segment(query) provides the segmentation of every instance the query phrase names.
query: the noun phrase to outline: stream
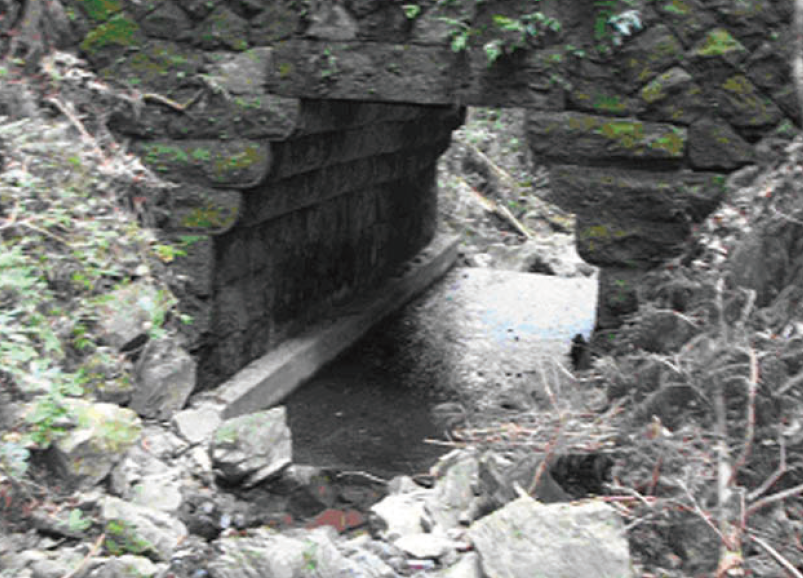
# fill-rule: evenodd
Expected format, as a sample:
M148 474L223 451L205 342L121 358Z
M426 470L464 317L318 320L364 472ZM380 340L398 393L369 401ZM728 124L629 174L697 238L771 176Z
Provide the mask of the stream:
M503 409L518 410L538 401L539 368L555 360L569 367L568 353L572 339L578 332L588 337L593 327L597 284L594 278L569 278L487 269L458 267L398 312L379 324L365 337L285 400L293 441L294 462L344 470L357 470L388 477L403 473L423 473L450 447L425 442L429 439L444 440L446 431L475 411Z

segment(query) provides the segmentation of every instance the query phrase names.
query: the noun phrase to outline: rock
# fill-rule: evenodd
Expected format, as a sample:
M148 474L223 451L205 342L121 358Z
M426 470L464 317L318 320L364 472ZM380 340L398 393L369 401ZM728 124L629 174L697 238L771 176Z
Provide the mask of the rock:
M433 469L436 476L436 484L433 493L428 495L427 502L427 508L435 522L444 530L455 528L466 522L473 521L474 515L478 509L476 503L480 500L479 462L476 452L467 450L456 450L441 458Z
M320 468L306 465L292 464L282 471L281 477L270 485L270 492L289 496L289 513L295 517L304 518L320 513L324 510L333 506L337 497L337 491L333 482L333 474Z
M680 162L684 156L687 138L686 129L666 123L647 122L631 118L614 118L573 112L551 113L531 111L528 116L527 133L530 147L536 158L545 158L575 164L598 164L603 161L627 161L641 165L646 161Z
M625 578L634 576L629 556L628 545L623 525L614 509L601 502L593 501L570 504L541 505L529 497L522 497L473 524L468 534L478 552L484 575L490 578L533 578L535 568L539 577L558 578L566 576L584 576Z
M492 258L488 266L497 269L551 275L562 277L590 276L594 273L595 268L581 260L572 242L562 244L548 240L541 240L531 239L520 245L493 244L489 246L485 253ZM570 237L566 236L568 241Z
M439 578L482 578L482 572L479 560L479 555L475 552L468 552L462 556L455 564L439 572L435 575Z
M176 342L173 337L149 341L137 365L137 384L131 400L131 406L139 415L162 420L168 419L177 411L183 408L196 383L196 362Z
M676 123L686 125L691 124L707 111L709 107L705 100L700 86L695 83L692 76L685 70L678 67L674 67L656 77L639 91L639 95L646 108L644 117L653 120Z
M683 47L664 24L658 24L635 36L631 41L627 41L618 56L623 75L622 83L632 89L642 86L662 72L670 68L684 57Z
M439 559L454 551L455 547L451 540L442 535L431 533L406 534L394 542L395 545L411 557L421 559Z
M356 39L358 27L357 23L344 7L338 4L322 3L317 5L317 10L313 11L309 17L313 24L306 30L306 35L310 37L325 40L336 40L340 41Z
M229 482L252 486L280 472L292 462L291 433L286 424L286 409L281 406L267 410L226 420L216 429L209 451L214 466L223 478Z
M132 448L121 462L112 470L110 489L118 496L131 502L170 513L176 513L182 505L182 479L186 474L174 463L169 464L152 454L150 445L142 444Z
M106 300L100 309L99 326L104 338L111 346L120 351L128 351L143 345L147 339L147 335L155 315L159 308L163 306L157 290L154 286L144 281L137 281L120 288L108 294Z
M109 496L103 501L101 514L105 523L106 547L111 554L119 556L127 553L146 556L152 559L164 561L169 560L173 551L188 534L186 527L170 514L140 505L136 505L114 497Z
M141 431L141 422L134 412L112 404L102 403L90 403L76 398L64 401L75 417L76 426L51 446L48 456L58 472L65 476L70 485L77 488L87 488L99 482L107 476L114 466L140 437Z
M147 558L140 556L126 554L121 556L112 558L89 574L90 578L153 578L161 568Z
M178 433L191 444L198 444L211 439L214 432L220 424L222 420L221 416L222 410L207 404L194 408L186 409L175 414L172 419L172 423Z
M693 168L705 170L716 170L731 171L754 161L755 155L752 147L733 130L729 124L717 119L709 118L704 118L692 125L689 131L689 160Z
M679 351L679 349L702 330L690 319L686 316L671 310L658 310L651 308L641 308L639 315L639 322L632 332L630 341L636 349L666 355L670 355Z
M382 539L392 542L406 535L425 532L429 517L425 509L424 498L429 494L430 490L422 490L418 493L411 493L390 495L372 506L370 510L370 519L372 528Z
M144 163L159 174L169 174L172 180L184 180L208 187L243 189L255 186L265 178L272 164L272 159L270 143L260 139L234 139L225 141L214 139L197 139L179 140L163 139L165 140L139 141L132 147L134 153L140 155Z
M354 562L365 571L365 575L372 578L399 578L399 576L393 568L387 564L377 555L363 548L358 547L352 551L347 553L348 558Z
M506 460L491 452L487 452L480 461L479 476L483 489L483 493L491 502L491 507L495 509L511 501L518 495L520 491L529 492L537 477L538 481L534 488L534 496L540 501L545 503L566 502L570 501L570 497L552 477L548 467L542 467L543 455L529 454L513 462Z
M247 537L228 537L220 539L217 544L221 553L207 564L211 574L216 578L241 578L245 576L270 576L283 577L315 575L324 578L334 578L342 576L372 576L359 567L356 562L347 558L340 553L333 543L329 533L323 529L317 529L310 532L303 532L279 534L259 528Z

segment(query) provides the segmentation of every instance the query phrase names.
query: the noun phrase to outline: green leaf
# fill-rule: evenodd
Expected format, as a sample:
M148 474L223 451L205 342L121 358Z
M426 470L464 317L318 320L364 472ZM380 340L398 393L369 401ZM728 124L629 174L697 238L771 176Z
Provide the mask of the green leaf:
M415 19L419 15L421 11L421 7L416 4L406 4L401 6L404 11L405 15L408 19Z

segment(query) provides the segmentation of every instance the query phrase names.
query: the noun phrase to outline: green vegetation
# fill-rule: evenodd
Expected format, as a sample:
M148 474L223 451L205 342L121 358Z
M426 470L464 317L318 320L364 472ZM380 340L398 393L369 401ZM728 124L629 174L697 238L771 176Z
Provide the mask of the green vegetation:
M98 163L115 161L98 157L99 152L91 143L78 144L66 124L25 120L0 125L0 137L8 144L7 169L0 174L0 368L0 382L5 391L31 401L23 423L12 424L0 439L0 472L18 478L25 473L30 449L44 448L62 435L75 417L66 402L112 376L123 382L131 380L123 360L110 353L96 324L106 295L113 289L129 282L136 272L145 273L155 245L154 237L121 212L117 189L111 187L113 177L95 168ZM154 330L161 326L176 302L165 292L153 312Z

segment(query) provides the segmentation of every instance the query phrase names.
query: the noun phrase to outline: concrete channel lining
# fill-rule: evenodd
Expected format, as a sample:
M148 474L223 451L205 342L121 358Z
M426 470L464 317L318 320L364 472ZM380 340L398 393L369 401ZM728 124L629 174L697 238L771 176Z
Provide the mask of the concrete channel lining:
M252 362L216 389L214 397L224 404L223 420L274 406L291 393L324 366L350 347L386 317L399 309L445 274L454 265L458 252L458 237L438 234L429 244L405 265L405 270L363 298L338 311L328 319L309 328L301 335L288 340L262 357Z

